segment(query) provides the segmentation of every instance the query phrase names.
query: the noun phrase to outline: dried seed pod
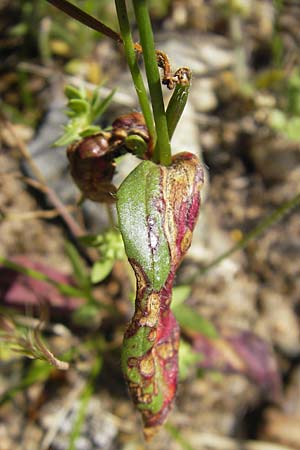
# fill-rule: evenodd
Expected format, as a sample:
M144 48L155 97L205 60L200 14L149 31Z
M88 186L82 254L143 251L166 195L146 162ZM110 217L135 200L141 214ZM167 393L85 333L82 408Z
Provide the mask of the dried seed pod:
M138 112L132 112L134 113L125 114L120 116L113 122L112 127L114 133L121 131L125 132L127 136L131 134L136 134L141 136L147 141L149 141L149 133L147 128L145 122L144 118L142 114Z
M128 152L135 154L136 156L143 157L148 160L153 151L152 146L147 126L146 126L144 118L142 114L138 112L131 113L122 115L115 120L112 125L113 130L112 133L112 140L116 141L123 139L123 144ZM135 136L136 138L136 143L135 140Z
M114 160L115 154L112 150L109 143L110 133L99 133L95 135L87 137L71 145L67 149L67 154L70 164L70 171L75 183L81 191L84 197L93 201L100 202L111 203L115 201L114 197L116 192L116 187L112 184L112 180L115 170L115 165Z
M151 153L151 148L149 135L142 113L134 112L119 117L114 121L110 132L102 132L86 137L81 140L74 143L67 148L67 154L70 164L71 175L85 198L98 202L111 203L115 201L116 188L112 183L112 179L115 172L115 166L114 159L119 156L127 152L135 154L139 157L147 159Z
M108 133L97 133L97 134L89 136L74 144L76 146L76 150L78 154L81 159L100 157L108 153L110 149L109 148L109 140L112 134ZM70 146L67 151L67 152L71 151L72 146Z

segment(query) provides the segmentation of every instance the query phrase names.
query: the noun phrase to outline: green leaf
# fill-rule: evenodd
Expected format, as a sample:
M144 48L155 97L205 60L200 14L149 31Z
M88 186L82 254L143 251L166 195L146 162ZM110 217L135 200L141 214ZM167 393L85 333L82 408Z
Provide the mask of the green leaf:
M90 287L90 283L89 278L86 267L80 255L74 245L73 246L70 242L66 242L65 245L66 252L71 262L76 281L82 288L88 288Z
M181 285L174 288L173 289L172 300L172 304L171 308L173 308L173 309L177 307L181 304L185 302L187 300L191 293L191 287L187 285Z
M1 264L8 268L16 271L16 272L24 274L34 279L44 281L49 283L54 286L64 295L68 295L80 298L86 297L86 293L77 288L67 284L60 283L49 277L44 273L39 271L16 263L5 258L0 255L0 264Z
M166 280L170 270L170 260L169 247L163 229L163 217L157 208L153 207L160 197L160 177L161 179L160 167L150 161L144 161L130 173L128 177L124 180L117 193L117 208L119 220L119 224L125 247L127 257L136 261L144 271L154 289L160 289ZM150 221L151 225L152 233L149 233ZM156 242L151 241L151 235Z
M82 99L84 96L84 92L82 92L82 90L71 85L67 85L65 88L64 92L67 98L71 100L72 99Z
M286 126L285 132L289 139L297 141L300 139L300 117L292 117L288 122Z
M79 115L83 115L88 113L90 108L88 101L84 99L71 99L68 104L69 108L76 112Z
M113 267L115 260L113 259L103 259L105 260L100 260L95 263L92 268L91 275L91 282L94 284L98 283L105 279L110 273Z
M183 304L179 304L174 308L173 306L172 310L174 314L180 325L184 328L190 329L190 330L198 332L208 337L212 338L216 338L218 335L216 330L213 324L209 321L187 306Z
M81 325L86 325L90 327L91 325L95 323L95 319L101 309L101 303L97 304L88 302L87 303L83 305L79 308L75 310L72 316L73 321L78 324Z
M87 127L84 130L79 133L80 137L86 137L94 134L101 131L101 128L99 126L95 125L91 125Z
M64 284L59 284L57 287L62 294L66 296L77 297L81 298L86 297L86 293L77 288L70 285Z
M53 146L58 147L64 146L68 145L73 142L79 138L78 132L77 131L72 129L72 130L67 131L58 139L54 142Z
M278 109L275 109L270 112L269 119L270 124L274 129L282 131L286 126L287 122L287 118L284 112Z
M196 364L201 361L202 357L202 355L194 351L192 347L186 342L182 340L180 340L179 353L178 357L179 359L179 376L180 380L183 380L187 378L190 368L195 367Z
M102 234L97 234L99 235L87 235L79 237L79 240L83 245L95 247L99 247L100 244L103 243L103 239L104 239Z
M22 391L36 382L42 382L47 380L47 379L54 370L53 366L52 366L47 362L43 360L33 360L27 372L20 382L20 383L11 387L3 393L0 397L0 406L1 406L8 401L12 400L18 392Z
M185 106L187 102L190 84L185 85L177 84L175 88L172 96L169 102L166 112L166 116L169 136L170 141L184 110Z
M90 115L91 115L90 119L92 123L93 122L96 121L105 111L111 102L114 95L116 91L116 89L114 89L102 100L98 92L96 93L98 94L93 97L93 99L91 103L91 111Z

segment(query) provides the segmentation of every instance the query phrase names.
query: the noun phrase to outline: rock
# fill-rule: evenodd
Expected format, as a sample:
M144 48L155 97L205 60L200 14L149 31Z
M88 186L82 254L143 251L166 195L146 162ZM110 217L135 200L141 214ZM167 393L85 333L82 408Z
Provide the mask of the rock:
M283 294L279 293L267 288L262 288L259 293L262 307L261 319L266 329L274 344L285 354L291 356L299 355L300 351L300 332L297 318Z
M218 103L217 98L214 92L214 81L210 78L200 78L202 79L197 79L193 81L191 89L191 99L195 108L197 112L203 113L211 111L215 109Z
M286 180L291 174L300 164L300 146L299 142L290 141L279 136L272 138L268 136L262 140L254 140L254 141L251 147L250 156L257 170L266 181L277 182Z

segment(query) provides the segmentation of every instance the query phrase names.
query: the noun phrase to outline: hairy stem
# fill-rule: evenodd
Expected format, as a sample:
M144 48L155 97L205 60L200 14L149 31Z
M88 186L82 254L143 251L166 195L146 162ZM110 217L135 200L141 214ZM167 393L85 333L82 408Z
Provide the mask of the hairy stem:
M127 61L132 77L140 104L149 133L152 139L153 145L156 143L156 133L154 125L152 112L149 104L149 100L140 70L138 65L130 28L125 0L115 0L116 9L122 38Z
M147 0L133 0L133 4L140 35L140 39L143 51L145 67L149 88L157 136L157 141L154 156L155 161L167 166L171 164L171 150L166 117L163 100L160 77L157 65L157 60L155 50L154 41L151 23L147 4Z

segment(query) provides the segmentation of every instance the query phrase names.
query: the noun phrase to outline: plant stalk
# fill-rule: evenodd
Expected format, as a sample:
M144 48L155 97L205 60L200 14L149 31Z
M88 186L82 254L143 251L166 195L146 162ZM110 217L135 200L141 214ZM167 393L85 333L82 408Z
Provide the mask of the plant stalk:
M127 10L126 4L126 0L115 0L115 4L119 23L120 31L124 46L127 61L132 77L141 108L145 119L146 124L154 146L156 143L156 132L154 124L152 112L151 110L147 93L139 67L137 62L137 58L131 33Z
M157 141L154 153L154 159L158 162L167 166L171 164L171 149L169 137L165 110L163 100L160 76L157 65L153 34L148 8L147 4L147 0L133 0L134 9L140 36L140 40L143 50L145 69L148 82L156 129L157 137Z

